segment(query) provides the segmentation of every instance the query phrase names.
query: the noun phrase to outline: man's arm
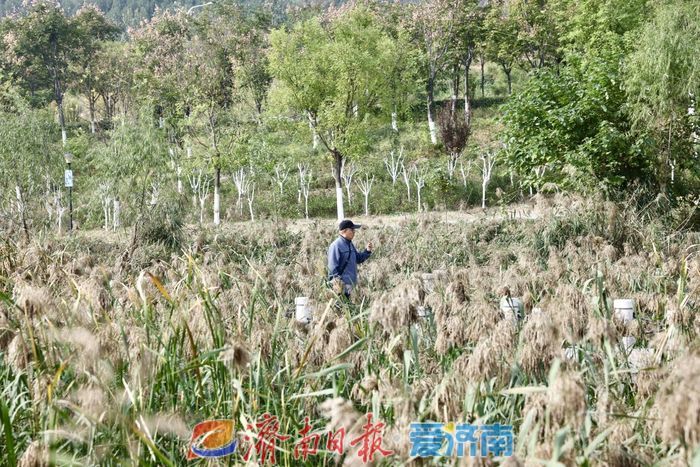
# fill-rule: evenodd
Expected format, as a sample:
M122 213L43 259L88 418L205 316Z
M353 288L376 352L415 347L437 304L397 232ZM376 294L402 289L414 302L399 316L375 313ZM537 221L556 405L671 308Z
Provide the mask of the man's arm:
M339 247L337 242L335 242L329 247L328 254L328 268L329 278L338 277L340 276L340 262L341 256Z
M357 252L356 260L358 264L362 263L367 260L370 256L372 252L371 250L365 249L365 250L361 252Z

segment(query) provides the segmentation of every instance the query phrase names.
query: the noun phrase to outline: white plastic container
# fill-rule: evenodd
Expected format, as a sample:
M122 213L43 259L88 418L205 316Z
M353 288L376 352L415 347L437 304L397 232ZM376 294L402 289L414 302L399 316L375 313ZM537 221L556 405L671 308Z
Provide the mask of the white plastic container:
M624 349L626 354L629 354L633 348L636 342L636 338L632 336L625 336L627 337L622 337L621 341L623 349Z
M500 301L500 308L502 312L506 318L510 317L515 319L519 319L523 316L524 306L522 301L520 298L504 296Z
M574 361L576 361L577 357L577 351L575 347L576 346L569 346L565 348L564 347L562 354L565 360Z
M431 293L434 289L434 275L430 273L425 273L421 275L423 286L423 287L426 293Z
M634 319L635 303L635 299L615 299L613 302L614 314L615 318L616 318L624 324Z
M311 309L309 305L309 301L308 297L296 297L295 302L296 307L295 316L296 320L302 323L307 324L311 322L312 318L312 314Z

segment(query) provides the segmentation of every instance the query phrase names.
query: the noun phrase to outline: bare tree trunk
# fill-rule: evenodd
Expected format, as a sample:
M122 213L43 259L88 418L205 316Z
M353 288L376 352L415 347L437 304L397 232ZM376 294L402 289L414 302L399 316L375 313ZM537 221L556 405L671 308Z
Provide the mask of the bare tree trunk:
M506 75L507 79L508 89L508 94L511 95L512 93L512 77L511 75L512 71L509 67L506 71L506 69L504 66L504 71Z
M459 90L460 79L459 72L459 65L458 63L453 66L452 86L451 107L452 116L455 114Z
M396 105L394 105L394 108L391 114L392 122L392 129L394 132L398 132L398 128L397 115Z
M317 148L319 144L319 137L317 132L313 124L313 119L312 115L308 112L309 127L312 132L313 142L313 149L317 149Z
M480 58L481 78L481 97L484 98L485 94L485 89L484 91L485 85L485 72L484 74L485 59L484 54L481 54Z

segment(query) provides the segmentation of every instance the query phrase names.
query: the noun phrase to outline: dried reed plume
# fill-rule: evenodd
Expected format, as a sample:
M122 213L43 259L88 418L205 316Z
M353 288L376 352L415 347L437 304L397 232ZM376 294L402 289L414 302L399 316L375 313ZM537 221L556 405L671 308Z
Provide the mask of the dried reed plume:
M222 351L219 357L219 359L228 365L232 369L241 370L245 369L251 360L250 354L248 348L242 340L235 340L226 346Z
M52 313L55 308L50 293L46 288L33 286L28 284L23 284L15 286L14 293L15 303L26 312L29 317L42 317L46 315L53 317Z
M520 351L518 362L526 373L531 374L543 374L546 369L548 369L554 357L560 354L561 343L557 326L549 314L545 311L540 311L529 315L520 335Z
M191 429L179 415L174 413L157 413L152 415L142 417L149 432L153 435L159 434L164 435L171 435L180 439L181 440L188 440L191 434Z
M486 381L496 376L500 385L505 385L509 380L516 333L516 323L510 319L500 321L490 336L481 340L468 357L468 362L465 369L463 359L464 355L455 361L455 375L470 381Z
M654 406L660 415L657 425L662 439L669 444L679 440L692 451L700 442L700 382L700 353L695 351L675 361L668 377L662 385L656 397Z
M558 287L554 295L554 299L558 304L551 303L551 306L544 307L553 313L555 321L559 324L564 336L569 343L577 343L584 337L588 323L588 317L591 313L587 297L578 288L568 284L563 284Z
M49 467L49 452L46 446L39 441L36 440L31 442L17 463L18 467Z
M423 291L421 281L415 278L404 281L398 286L387 293L383 293L379 298L374 300L370 313L370 322L380 323L380 327L386 334L393 334L399 331L407 328L410 323L416 320L417 316L417 308L421 305L423 298Z

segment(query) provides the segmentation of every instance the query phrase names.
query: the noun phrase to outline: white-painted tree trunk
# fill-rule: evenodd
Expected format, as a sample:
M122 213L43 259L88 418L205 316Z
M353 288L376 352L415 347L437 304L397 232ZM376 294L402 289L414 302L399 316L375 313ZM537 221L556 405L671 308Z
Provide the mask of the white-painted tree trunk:
M114 230L118 229L120 226L120 202L117 198L113 202L113 216L112 221L113 221L112 225Z
M398 127L397 112L395 111L394 110L391 114L392 124L391 122L392 129L394 132L398 132Z
M61 130L62 136L62 145L65 147L67 143L67 133L65 129L63 129Z
M410 186L411 184L410 178L410 174L402 162L402 177L404 181L405 185L407 189L407 197L409 204L411 201L411 190Z
M417 197L417 202L418 212L421 212L423 210L422 207L421 194L423 186L424 188L425 183L423 178L419 175L417 175L415 181L416 185Z
M486 209L486 198L485 196L487 188L491 178L494 165L495 165L496 159L495 153L488 152L481 155L482 163L482 209Z
M317 132L313 123L313 119L310 113L308 115L307 113L309 123L309 127L312 133L312 145L313 149L317 149L317 148L319 144L319 137Z
M437 133L436 124L434 120L430 111L428 111L428 121L430 134L431 142L435 146L438 142L437 137Z
M247 187L246 192L251 221L254 221L254 216L253 205L255 190L255 184L251 184L251 185Z
M336 181L336 188L337 210L337 217L339 221L345 218L344 212L343 197L343 190L338 181Z
M220 226L220 197L219 188L217 184L215 184L214 191L214 224L218 226L219 224Z
M364 208L365 216L369 216L369 206L368 201L371 190L374 180L374 175L370 178L368 174L365 174L365 177L360 179L358 182L360 189L364 196Z
M107 201L103 203L104 223L104 230L109 230L111 223L111 218L110 214L111 212L109 200L105 200Z

